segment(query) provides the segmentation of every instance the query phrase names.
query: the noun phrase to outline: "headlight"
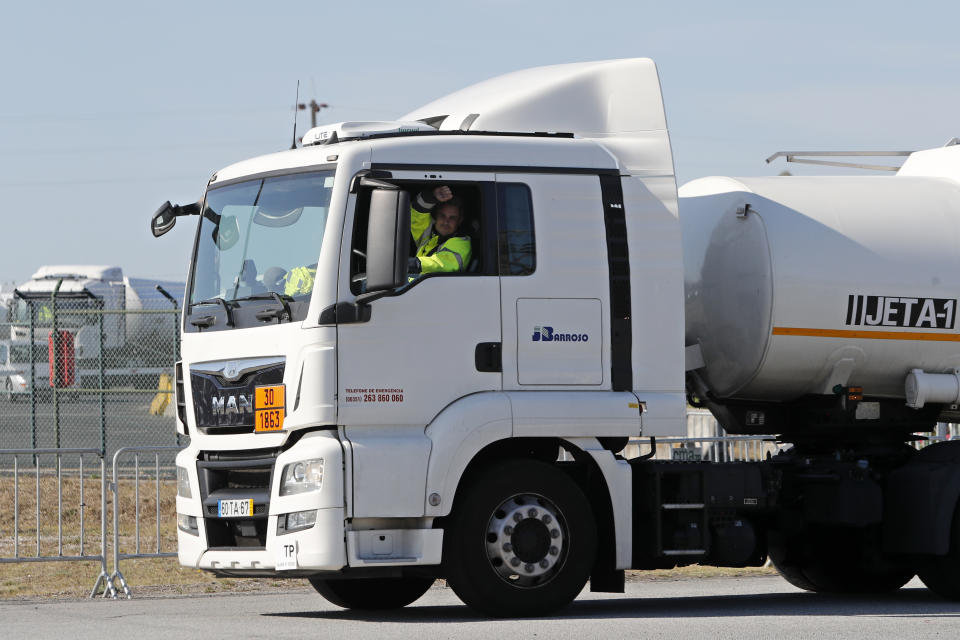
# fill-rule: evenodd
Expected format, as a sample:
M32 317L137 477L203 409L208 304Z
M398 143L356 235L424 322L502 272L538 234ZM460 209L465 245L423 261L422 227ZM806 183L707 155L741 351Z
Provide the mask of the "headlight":
M177 492L178 496L186 498L192 498L192 495L190 487L189 476L187 469L179 466L177 466Z
M319 458L287 464L283 469L279 493L280 497L320 490L322 484L323 470L323 459Z

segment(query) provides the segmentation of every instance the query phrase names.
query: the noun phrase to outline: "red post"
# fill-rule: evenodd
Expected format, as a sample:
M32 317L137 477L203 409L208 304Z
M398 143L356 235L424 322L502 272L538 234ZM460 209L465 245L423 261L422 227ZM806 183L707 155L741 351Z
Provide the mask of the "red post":
M48 342L48 360L50 371L49 382L51 387L62 388L71 386L75 383L76 369L73 334L65 329L49 333Z

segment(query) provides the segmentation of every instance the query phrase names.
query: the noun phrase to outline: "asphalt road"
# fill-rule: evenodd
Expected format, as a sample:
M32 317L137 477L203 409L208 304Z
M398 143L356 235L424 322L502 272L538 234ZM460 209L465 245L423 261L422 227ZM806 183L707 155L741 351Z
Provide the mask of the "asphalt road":
M148 407L156 392L122 394L115 394L106 400L102 417L98 398L88 396L80 398L65 394L59 404L58 417L49 398L38 399L34 416L27 398L11 403L0 392L0 449L31 448L35 436L37 448L55 448L57 441L57 422L59 422L60 446L66 448L99 448L101 443L101 430L105 431L108 456L119 447L136 446L168 446L176 444L174 417L150 416Z
M804 638L960 638L960 604L939 600L915 580L895 595L868 598L826 596L801 592L777 577L630 582L624 595L584 593L573 605L553 616L538 619L484 620L460 603L450 589L435 586L421 600L402 610L386 613L349 612L330 605L311 591L298 590L288 593L179 596L118 601L0 602L3 638L98 639L105 637L168 638L288 638L458 638L572 638L577 640L621 638Z

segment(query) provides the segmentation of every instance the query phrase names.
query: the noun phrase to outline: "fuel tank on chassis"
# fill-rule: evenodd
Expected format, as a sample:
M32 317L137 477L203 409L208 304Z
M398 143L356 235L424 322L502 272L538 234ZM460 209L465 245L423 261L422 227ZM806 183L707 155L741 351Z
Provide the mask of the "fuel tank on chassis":
M742 179L716 177L697 179L679 189L685 272L686 345L700 344L705 366L700 372L718 397L760 400L787 400L807 394L829 394L836 385L863 387L866 396L904 397L904 380L912 368L939 373L960 367L960 338L956 326L957 299L960 294L960 182L951 178L895 175L859 177L777 177Z

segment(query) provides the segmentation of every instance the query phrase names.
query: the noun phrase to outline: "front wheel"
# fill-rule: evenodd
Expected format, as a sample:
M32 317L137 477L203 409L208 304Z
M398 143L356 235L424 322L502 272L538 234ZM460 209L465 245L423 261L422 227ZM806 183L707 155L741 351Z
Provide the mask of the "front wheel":
M369 610L386 610L402 608L414 602L426 593L434 582L434 578L407 576L404 577L386 578L331 579L321 578L308 578L311 584L317 592L332 604L348 609Z
M591 572L596 554L597 536L593 513L585 495L571 478L554 466L537 461L517 460L498 464L476 476L460 498L444 534L443 564L448 584L467 605L485 614L499 616L529 616L545 614L568 604L579 594Z

